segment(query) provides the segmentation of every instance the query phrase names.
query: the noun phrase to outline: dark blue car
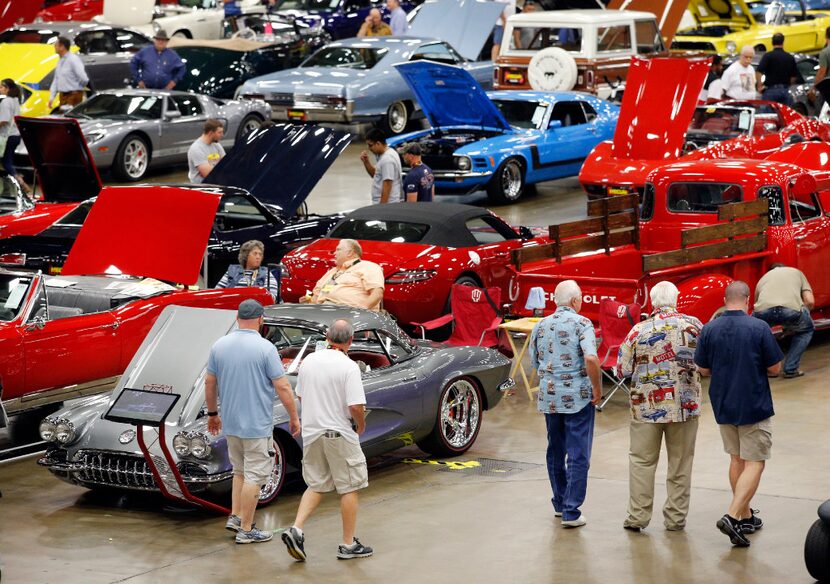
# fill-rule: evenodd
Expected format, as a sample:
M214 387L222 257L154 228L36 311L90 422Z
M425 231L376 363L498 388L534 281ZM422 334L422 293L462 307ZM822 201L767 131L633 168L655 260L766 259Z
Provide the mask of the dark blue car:
M356 36L367 15L372 8L376 8L382 11L384 21L389 22L389 17L384 2L379 0L280 0L272 11L294 17L299 21L313 27L320 22L323 28L334 40ZM401 7L408 12L415 6L413 2L402 2Z

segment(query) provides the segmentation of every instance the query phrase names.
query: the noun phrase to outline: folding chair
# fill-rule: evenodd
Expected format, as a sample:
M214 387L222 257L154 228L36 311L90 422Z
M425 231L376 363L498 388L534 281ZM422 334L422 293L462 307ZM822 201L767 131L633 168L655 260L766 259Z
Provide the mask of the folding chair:
M500 301L500 289L495 287L486 289L460 284L452 284L450 298L451 310L449 314L427 322L410 324L421 330L423 339L427 330L433 330L453 322L452 334L446 342L451 345L464 346L475 345L487 347L498 347L498 326L503 321L498 309Z
M598 350L598 355L601 359L600 365L602 376L613 384L613 388L596 407L599 412L620 388L628 395L629 391L624 378L619 378L615 376L618 358L619 348L634 325L640 320L641 306L636 303L625 304L609 299L601 299L600 304L599 315L598 319L601 331L601 340Z

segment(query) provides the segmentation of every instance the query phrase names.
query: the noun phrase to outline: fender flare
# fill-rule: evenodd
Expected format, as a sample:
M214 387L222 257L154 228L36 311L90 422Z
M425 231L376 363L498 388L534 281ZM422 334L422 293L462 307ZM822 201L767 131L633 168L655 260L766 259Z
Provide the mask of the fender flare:
M705 324L711 320L714 313L724 305L724 295L726 287L735 280L731 277L721 274L709 274L691 277L676 284L679 291L677 306L678 311L695 317Z

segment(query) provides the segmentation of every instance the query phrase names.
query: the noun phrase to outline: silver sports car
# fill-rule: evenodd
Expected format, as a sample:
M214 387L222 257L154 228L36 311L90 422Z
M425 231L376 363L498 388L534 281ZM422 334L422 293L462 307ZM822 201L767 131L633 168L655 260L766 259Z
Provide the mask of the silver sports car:
M514 384L509 376L510 361L494 350L478 347L452 347L410 338L389 317L370 311L331 306L283 304L266 307L263 335L275 344L293 386L300 361L324 340L327 328L335 319L350 318L357 333L348 355L361 366L369 413L361 444L368 457L414 444L435 455L450 456L463 453L475 442L486 410L497 406L504 391ZM165 308L132 360L112 394L86 399L45 419L40 426L41 437L51 444L39 463L65 481L90 488L108 487L150 491L160 490L137 443L133 426L104 419L103 415L125 387L182 395L168 416L165 428L166 442L177 459L176 464L189 490L195 494L228 492L232 479L225 438L208 435L204 391L204 378L209 351L214 342L234 328L236 312L175 306ZM262 487L260 501L269 502L278 495L288 470L300 468L301 445L289 435L287 414L278 399L273 411L275 467L268 483ZM155 462L162 457L157 428L144 427L144 439ZM169 476L160 476L167 485Z
M100 92L68 112L67 117L78 118L96 164L100 168L111 168L113 175L122 181L137 181L143 178L150 166L186 163L188 147L202 134L203 124L208 118L216 118L225 122L225 137L221 142L224 147L231 147L235 141L262 124L270 115L270 108L265 102L256 100L222 100L202 95L183 92L133 89Z

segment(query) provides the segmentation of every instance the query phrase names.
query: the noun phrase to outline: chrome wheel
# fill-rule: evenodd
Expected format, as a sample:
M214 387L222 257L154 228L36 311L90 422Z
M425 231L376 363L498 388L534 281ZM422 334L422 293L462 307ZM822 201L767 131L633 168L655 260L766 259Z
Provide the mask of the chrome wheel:
M269 503L275 499L281 490L284 481L286 466L284 450L279 440L275 438L273 442L275 452L273 468L267 482L261 488L259 496L259 504L262 505Z
M261 126L263 122L260 118L254 115L250 115L245 117L241 124L237 133L237 140L240 140L252 132L258 130Z
M523 180L521 167L517 161L511 160L506 163L503 168L499 178L501 182L501 189L506 200L517 200L521 194Z
M148 169L150 158L150 149L146 142L141 138L136 135L127 139L127 141L121 146L120 153L116 162L119 166L119 174L126 180L134 181L143 178Z
M390 132L394 134L400 134L405 130L408 123L408 112L406 104L402 102L394 102L389 108L387 114L387 125Z
M460 379L453 382L443 394L440 408L440 428L441 436L448 446L454 450L466 449L476 437L479 428L481 408L480 398L477 390L470 382L464 379Z

